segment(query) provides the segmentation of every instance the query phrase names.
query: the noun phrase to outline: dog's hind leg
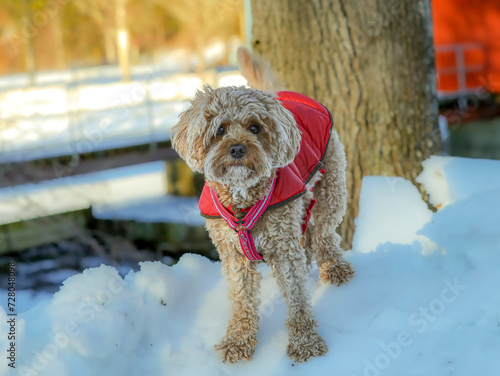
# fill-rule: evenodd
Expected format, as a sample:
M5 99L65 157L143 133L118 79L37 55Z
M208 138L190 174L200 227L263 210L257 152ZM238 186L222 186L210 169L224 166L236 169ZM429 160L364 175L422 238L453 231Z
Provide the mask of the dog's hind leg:
M335 232L341 222L346 210L347 195L346 180L346 160L343 146L339 140L336 132L332 131L328 150L323 161L325 170L324 176L316 185L313 190L314 196L318 201L313 209L314 225L314 230L309 234L310 238L308 242L315 256L320 272L320 278L325 282L339 285L346 282L354 275L354 271L349 263L342 257L341 236Z
M221 259L222 271L229 285L229 297L232 315L228 325L226 334L215 348L219 351L224 362L234 363L241 359L250 360L254 352L257 341L256 337L258 332L259 322L258 308L259 304L259 290L261 275L256 269L258 263L247 259L241 251L237 236L233 234L232 230L227 231L227 224L222 220L208 220L207 226L211 238L217 248Z

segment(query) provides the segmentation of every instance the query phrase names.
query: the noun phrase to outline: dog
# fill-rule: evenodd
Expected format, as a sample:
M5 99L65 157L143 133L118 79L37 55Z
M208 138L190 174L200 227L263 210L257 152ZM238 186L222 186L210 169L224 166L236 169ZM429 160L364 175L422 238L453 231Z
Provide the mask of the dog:
M307 275L313 259L317 264L322 282L339 285L348 281L354 274L353 268L342 256L341 237L335 232L345 213L347 197L345 177L346 161L344 149L336 133L328 110L314 100L296 93L282 91L274 75L265 62L242 47L237 53L240 69L250 86L212 88L206 85L190 102L190 107L180 115L180 120L172 129L171 138L173 147L192 169L204 174L206 182L200 200L200 210L206 218L206 228L220 256L222 271L228 282L232 315L225 336L215 348L220 352L224 362L234 363L242 359L250 360L256 347L259 322L259 285L261 276L256 267L261 259L269 266L287 305L288 317L285 322L289 336L287 354L294 362L305 362L310 358L327 354L328 347L320 335L306 286Z

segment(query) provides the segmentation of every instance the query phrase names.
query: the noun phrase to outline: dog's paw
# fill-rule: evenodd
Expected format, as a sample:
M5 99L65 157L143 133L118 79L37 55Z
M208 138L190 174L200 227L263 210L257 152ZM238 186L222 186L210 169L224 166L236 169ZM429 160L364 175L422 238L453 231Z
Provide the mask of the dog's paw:
M223 338L219 344L215 345L215 349L222 355L223 362L235 363L241 359L247 360L251 359L254 352L257 341L254 336L247 336L228 335Z
M340 285L347 282L354 276L355 272L350 263L345 260L341 258L334 262L327 262L319 267L320 275L321 280L327 283Z
M306 334L290 338L287 350L288 357L296 362L306 362L309 358L314 357L323 356L328 352L328 348L323 338L316 333L312 333L310 334Z

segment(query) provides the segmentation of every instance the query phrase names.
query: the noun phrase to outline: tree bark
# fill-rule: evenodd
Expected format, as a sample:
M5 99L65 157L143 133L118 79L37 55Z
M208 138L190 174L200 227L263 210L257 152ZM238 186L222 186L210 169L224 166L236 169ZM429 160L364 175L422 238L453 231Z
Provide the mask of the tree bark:
M252 45L270 64L285 87L317 99L332 112L336 129L345 147L348 162L347 181L350 202L339 232L344 240L344 247L350 248L354 231L354 219L358 214L358 204L362 177L368 175L402 176L414 182L421 169L421 162L439 148L439 131L437 125L437 104L435 89L434 53L428 0L392 0L387 2L379 0L312 0L308 1L282 0L252 0L253 34Z
M116 38L118 54L118 60L122 76L122 81L130 81L131 77L130 58L130 38L127 25L126 2L127 4L128 0L116 0Z
M54 38L54 52L56 60L56 65L57 69L64 69L66 65L64 40L63 33L63 29L61 19L61 13L60 8L52 17L50 21L50 26L53 38Z
M106 24L103 28L104 41L105 55L105 60L107 64L113 64L117 62L116 52L117 44L115 41L115 35L114 28L107 25Z
M26 32L25 36L26 40L24 44L25 68L28 75L28 83L30 87L34 85L35 81L36 65L36 61L34 43L34 33L29 26L31 21L30 0L23 0L23 27Z

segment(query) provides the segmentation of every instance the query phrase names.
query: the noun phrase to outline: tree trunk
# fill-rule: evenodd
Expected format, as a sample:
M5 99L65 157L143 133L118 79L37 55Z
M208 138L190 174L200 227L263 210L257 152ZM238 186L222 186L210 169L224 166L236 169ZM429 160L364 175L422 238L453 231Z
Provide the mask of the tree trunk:
M115 33L113 28L107 25L106 24L103 28L105 55L105 59L107 64L115 64L117 61L116 52L117 44L115 41Z
M54 38L54 48L53 50L55 55L56 61L56 65L58 69L64 69L66 65L65 62L65 50L63 33L63 29L61 21L61 12L59 9L52 17L50 21L50 26L53 38Z
M23 27L26 32L25 33L26 42L24 43L25 68L28 75L28 82L29 86L33 86L35 82L36 64L35 52L34 45L34 33L31 28L30 23L31 17L30 4L30 0L23 0Z
M128 0L116 0L116 38L118 54L118 59L123 81L130 81L131 76L130 67L130 38L127 25L126 4Z
M340 230L345 247L350 247L354 230L354 219L358 213L358 204L362 177L368 175L402 176L414 182L421 169L421 162L439 148L439 131L437 127L437 103L435 93L434 54L428 0L400 0L384 2L375 0L314 0L303 2L292 0L252 0L253 28L252 45L270 64L285 87L312 97L324 104L332 113L336 129L345 147L348 162L347 181L350 202Z

